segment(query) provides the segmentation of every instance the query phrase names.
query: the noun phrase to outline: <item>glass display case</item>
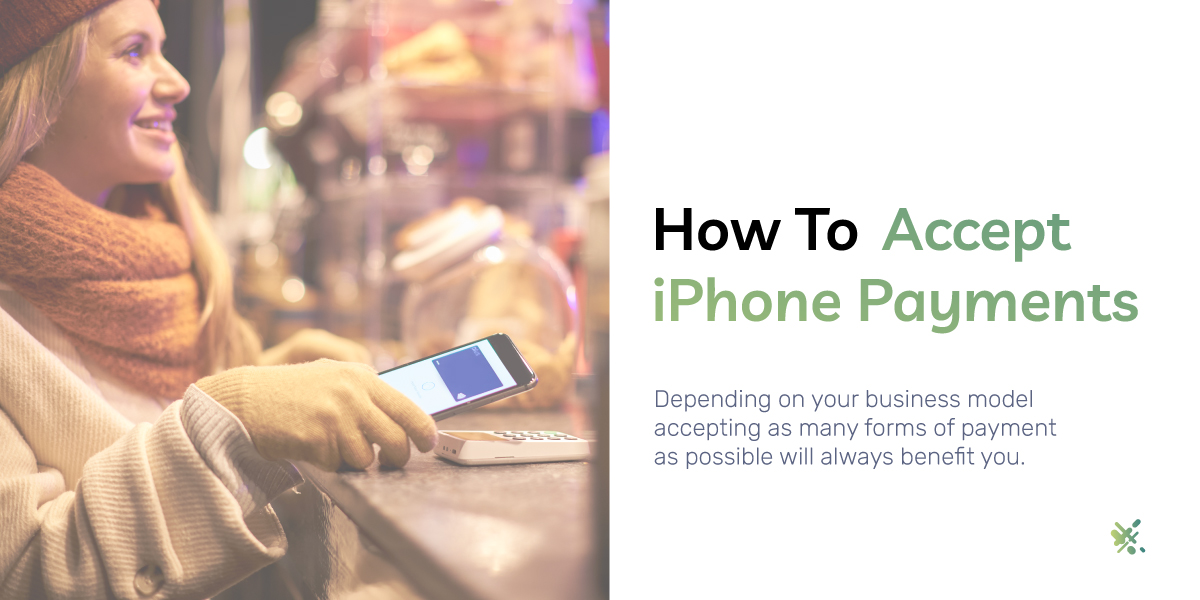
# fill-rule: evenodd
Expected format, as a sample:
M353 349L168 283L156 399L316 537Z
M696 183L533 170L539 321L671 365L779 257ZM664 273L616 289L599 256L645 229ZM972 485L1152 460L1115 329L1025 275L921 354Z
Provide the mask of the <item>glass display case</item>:
M394 272L408 283L401 311L401 327L405 346L412 356L429 356L501 331L509 335L537 375L539 384L528 392L488 406L501 407L545 408L555 406L569 394L580 329L575 286L563 264L548 248L534 244L524 223L507 219L499 208L476 199L459 199L449 209L438 212L399 231L395 245L401 249L390 264Z
M277 229L270 241L259 240L246 251L247 270L286 271L266 280L307 282L303 299L291 302L273 290L252 301L270 307L254 313L272 321L264 333L270 343L292 328L283 322L309 323L366 343L381 370L422 353L433 339L451 339L492 326L540 330L537 336L526 336L529 355L563 356L576 346L578 323L571 277L563 264L570 257L556 256L545 246L560 227L571 224L576 191L571 184L570 124L594 108L596 84L591 54L590 2L551 0L326 0L320 3L317 28L293 48L291 63L265 101L265 126L309 199L300 225ZM492 210L511 226L522 227L522 236L502 234L437 269L447 278L416 277L402 265L403 230L460 198L471 198L480 210ZM542 324L509 316L482 327L479 315L487 301L503 305L502 292L485 282L506 265L529 289L515 293L537 295ZM455 304L435 294L451 294L447 280L456 280L462 301ZM505 256L498 264L477 253L487 247Z

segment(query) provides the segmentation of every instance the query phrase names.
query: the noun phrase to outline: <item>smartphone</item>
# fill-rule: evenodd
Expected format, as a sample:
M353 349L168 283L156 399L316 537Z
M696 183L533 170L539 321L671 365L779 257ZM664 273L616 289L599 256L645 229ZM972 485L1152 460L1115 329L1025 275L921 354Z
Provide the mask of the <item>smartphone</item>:
M500 333L379 373L381 379L407 396L436 420L440 420L532 389L539 381L508 335Z

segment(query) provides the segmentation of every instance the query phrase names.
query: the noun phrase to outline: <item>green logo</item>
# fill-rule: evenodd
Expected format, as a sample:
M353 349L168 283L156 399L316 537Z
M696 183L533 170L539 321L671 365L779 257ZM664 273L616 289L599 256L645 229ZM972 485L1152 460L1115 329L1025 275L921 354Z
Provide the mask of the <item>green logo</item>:
M1144 553L1145 549L1140 547L1135 549L1138 533L1134 529L1140 525L1141 522L1139 518L1132 523L1132 527L1128 528L1123 527L1120 523L1114 523L1117 529L1110 531L1111 535L1114 539L1114 546L1120 546L1117 552L1125 551L1132 556L1139 550Z

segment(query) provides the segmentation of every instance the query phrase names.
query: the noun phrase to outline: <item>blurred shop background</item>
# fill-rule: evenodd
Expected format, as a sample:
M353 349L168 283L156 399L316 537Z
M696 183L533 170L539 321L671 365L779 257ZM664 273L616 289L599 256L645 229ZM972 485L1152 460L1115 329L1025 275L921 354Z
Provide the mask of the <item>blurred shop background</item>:
M608 2L596 0L164 0L160 10L168 35L165 53L192 85L192 96L180 106L175 131L186 151L194 181L213 206L214 224L234 263L239 308L270 347L301 328L318 327L365 344L378 371L501 331L513 337L541 380L537 388L481 411L558 411L598 443L591 466L597 590L606 582L607 534L608 128Z
M582 0L487 1L483 0L197 0L162 3L162 15L168 30L167 56L192 83L192 98L180 106L176 132L187 151L196 183L213 205L216 224L240 272L239 302L269 346L304 326L316 326L368 343L380 369L479 337L474 333L502 324L515 336L555 356L566 338L579 330L584 241L590 204L607 194L607 3ZM453 266L477 244L486 250L478 257L506 273L483 278L511 284L514 289L454 290ZM505 294L507 307L482 300ZM474 278L494 269L480 268L469 274Z

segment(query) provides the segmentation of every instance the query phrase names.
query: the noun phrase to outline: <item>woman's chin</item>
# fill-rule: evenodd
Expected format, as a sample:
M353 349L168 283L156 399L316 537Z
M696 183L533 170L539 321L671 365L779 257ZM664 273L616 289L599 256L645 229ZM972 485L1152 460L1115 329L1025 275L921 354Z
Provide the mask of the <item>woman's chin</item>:
M147 161L142 163L136 174L128 179L125 183L136 184L154 184L166 182L174 173L176 169L175 161L168 155L162 159L155 161Z

